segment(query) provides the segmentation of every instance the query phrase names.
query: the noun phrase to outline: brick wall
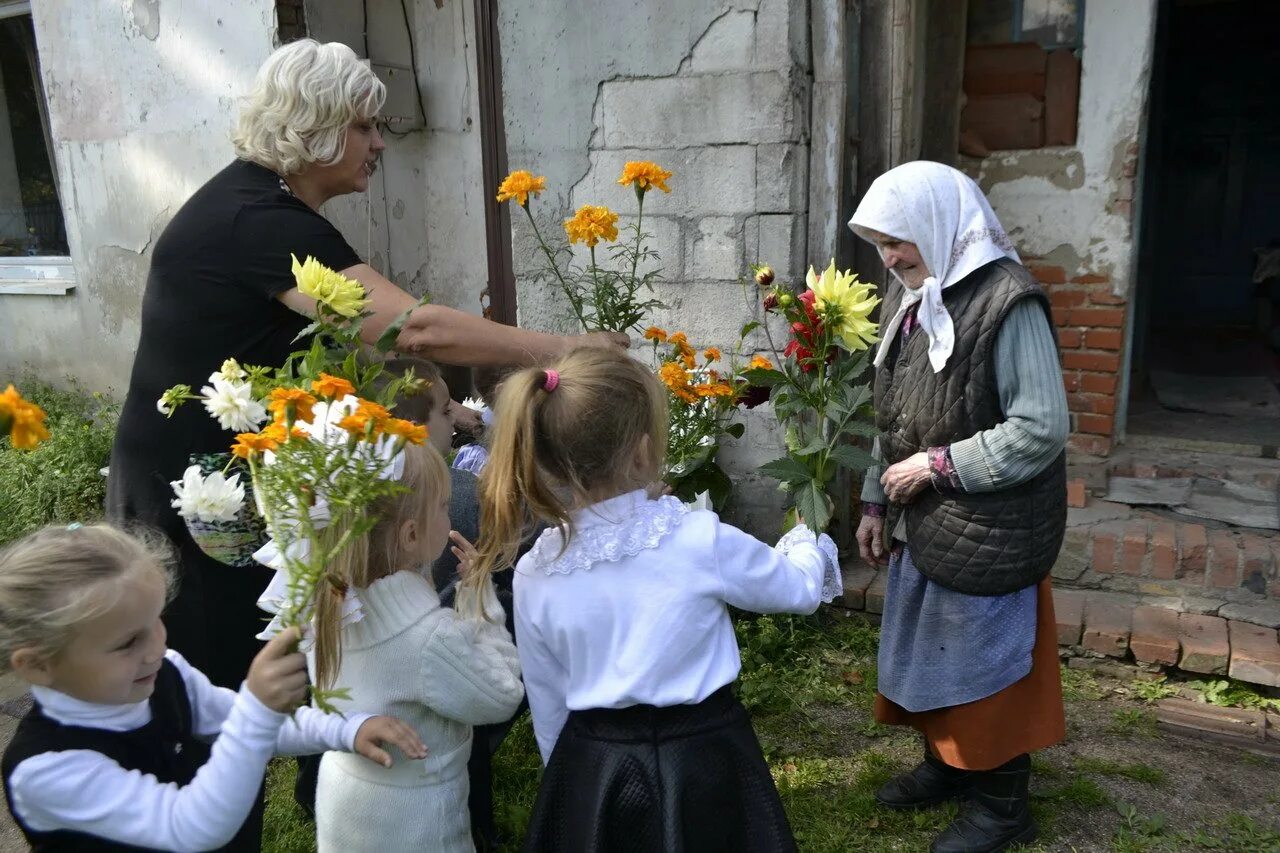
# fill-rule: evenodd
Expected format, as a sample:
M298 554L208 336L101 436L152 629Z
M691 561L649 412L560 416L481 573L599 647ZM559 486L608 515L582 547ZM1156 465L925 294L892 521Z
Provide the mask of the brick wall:
M277 28L278 42L282 45L301 38L305 38L308 34L306 20L304 0L276 0Z

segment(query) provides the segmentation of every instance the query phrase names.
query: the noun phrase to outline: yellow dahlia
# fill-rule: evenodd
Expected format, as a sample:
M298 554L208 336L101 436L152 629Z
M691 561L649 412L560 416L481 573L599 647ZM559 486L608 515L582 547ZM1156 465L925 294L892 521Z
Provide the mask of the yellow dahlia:
M851 271L837 272L833 258L827 269L819 276L811 266L806 279L810 290L814 293L814 307L827 325L844 343L850 351L864 350L877 341L878 324L869 320L869 316L881 300L874 295L875 285L860 282Z
M302 264L291 254L293 274L299 291L331 309L342 317L351 318L360 314L369 303L364 288L360 283L346 277L322 264L313 257L308 256Z

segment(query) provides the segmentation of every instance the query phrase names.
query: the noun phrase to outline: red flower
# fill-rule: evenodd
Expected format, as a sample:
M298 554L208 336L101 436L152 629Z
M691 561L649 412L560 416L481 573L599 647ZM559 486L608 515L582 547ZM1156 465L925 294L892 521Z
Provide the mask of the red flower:
M810 324L815 327L819 327L820 319L817 314L814 304L816 297L815 293L811 290L807 290L796 298L803 305Z
M776 294L771 292L766 295L763 301L763 306L765 311L770 312L774 310L778 305L778 298Z

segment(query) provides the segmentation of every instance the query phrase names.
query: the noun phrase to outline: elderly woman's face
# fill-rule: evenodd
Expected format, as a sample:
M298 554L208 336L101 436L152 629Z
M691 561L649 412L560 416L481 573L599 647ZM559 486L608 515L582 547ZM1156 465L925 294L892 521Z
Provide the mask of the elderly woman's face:
M894 237L877 232L871 232L873 241L879 252L885 267L895 272L907 287L914 290L922 286L931 273L927 268L916 244L904 241Z
M370 178L376 169L379 156L386 146L378 129L375 119L354 121L347 129L344 154L338 161L317 167L323 175L331 196L366 191L369 186Z

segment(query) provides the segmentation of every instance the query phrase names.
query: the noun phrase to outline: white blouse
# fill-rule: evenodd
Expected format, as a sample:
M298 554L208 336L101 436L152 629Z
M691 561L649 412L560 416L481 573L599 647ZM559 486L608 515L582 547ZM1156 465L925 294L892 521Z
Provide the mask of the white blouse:
M125 769L108 757L93 750L69 750L43 753L19 762L8 781L16 815L34 831L72 830L131 845L166 850L212 850L226 845L238 832L255 802L269 759L275 754L293 755L352 749L357 731L370 718L370 714L328 715L304 706L291 716L268 709L245 686L238 692L216 686L173 649L165 654L182 676L191 706L193 735L203 740L215 740L210 757L189 784L160 783L155 776ZM86 702L54 690L33 685L32 693L45 715L59 723L116 732L135 730L151 721L150 700L126 705L104 705Z
M514 581L517 644L535 731L543 761L547 761L570 711L649 704L658 707L698 703L737 678L741 660L727 605L756 612L810 613L841 590L834 542L800 525L773 548L722 521L711 511L692 511L673 496L650 501L643 489L605 501L574 515L575 534L565 549L559 529L546 530L518 564Z

